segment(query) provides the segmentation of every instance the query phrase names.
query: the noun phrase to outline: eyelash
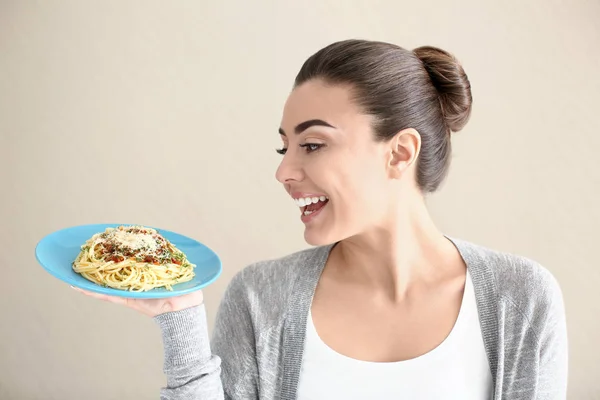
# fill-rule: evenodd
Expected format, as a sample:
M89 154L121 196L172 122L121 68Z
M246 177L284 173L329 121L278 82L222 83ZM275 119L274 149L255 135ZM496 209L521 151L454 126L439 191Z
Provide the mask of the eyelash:
M314 152L318 150L324 146L323 144L311 143L307 143L305 144L300 144L299 146L306 149L306 152L309 154ZM287 151L287 148L283 148L281 149L277 149L276 151L278 154L285 155ZM314 150L310 148L315 147Z

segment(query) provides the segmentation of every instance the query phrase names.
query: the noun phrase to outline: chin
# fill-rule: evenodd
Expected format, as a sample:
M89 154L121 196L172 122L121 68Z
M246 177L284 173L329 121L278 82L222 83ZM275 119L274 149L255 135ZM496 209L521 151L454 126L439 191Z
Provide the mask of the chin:
M317 235L312 235L308 234L305 232L304 238L307 243L312 246L323 246L331 243L325 240L321 237Z
M349 233L353 232L354 228L353 224L344 223L340 223L333 218L334 217L329 211L329 207L328 207L315 217L308 219L303 219L305 225L304 238L307 243L312 246L325 246L337 243L338 242L351 236Z
M312 246L324 246L336 243L342 239L336 235L326 232L322 229L309 228L307 227L304 232L304 238L307 243Z

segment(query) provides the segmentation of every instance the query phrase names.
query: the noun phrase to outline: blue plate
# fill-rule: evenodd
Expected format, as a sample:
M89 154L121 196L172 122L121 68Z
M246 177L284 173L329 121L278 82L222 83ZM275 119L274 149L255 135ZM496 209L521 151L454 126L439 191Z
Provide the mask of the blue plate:
M161 288L154 289L144 292L134 292L104 287L88 280L73 271L72 263L80 252L81 246L96 233L103 232L109 227L117 227L121 225L136 225L134 224L93 224L72 227L60 230L47 235L37 244L35 252L38 262L53 276L73 286L93 292L122 297L135 298L164 298L182 295L196 291L214 282L222 272L222 264L217 254L201 243L188 237L166 230L155 228L164 237L186 254L188 260L196 265L194 278L190 281L173 285L171 291Z

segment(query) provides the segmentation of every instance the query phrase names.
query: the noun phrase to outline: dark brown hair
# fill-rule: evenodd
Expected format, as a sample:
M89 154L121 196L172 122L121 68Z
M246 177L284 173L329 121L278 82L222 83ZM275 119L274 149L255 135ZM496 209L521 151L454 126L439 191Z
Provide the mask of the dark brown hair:
M460 131L469 119L472 101L469 79L459 63L450 53L438 48L427 46L410 51L393 44L375 41L359 40L347 40L334 43L320 50L306 60L296 78L295 87L313 79L321 79L330 84L348 84L354 91L354 99L365 112L375 117L374 131L377 140L389 140L405 128L415 128L422 137L421 151L417 163L417 183L423 192L434 192L446 176L450 164L451 152L450 133Z

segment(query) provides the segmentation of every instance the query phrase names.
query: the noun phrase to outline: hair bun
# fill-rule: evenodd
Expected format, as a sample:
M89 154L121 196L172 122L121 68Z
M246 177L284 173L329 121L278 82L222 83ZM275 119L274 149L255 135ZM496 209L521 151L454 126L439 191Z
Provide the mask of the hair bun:
M472 100L471 87L467 76L461 65L455 57L449 53L441 49L430 46L425 46L414 49L413 53L420 59L428 73L433 84L437 90L440 101L442 111L446 125L451 132L458 132L465 126L469 119L471 111Z

